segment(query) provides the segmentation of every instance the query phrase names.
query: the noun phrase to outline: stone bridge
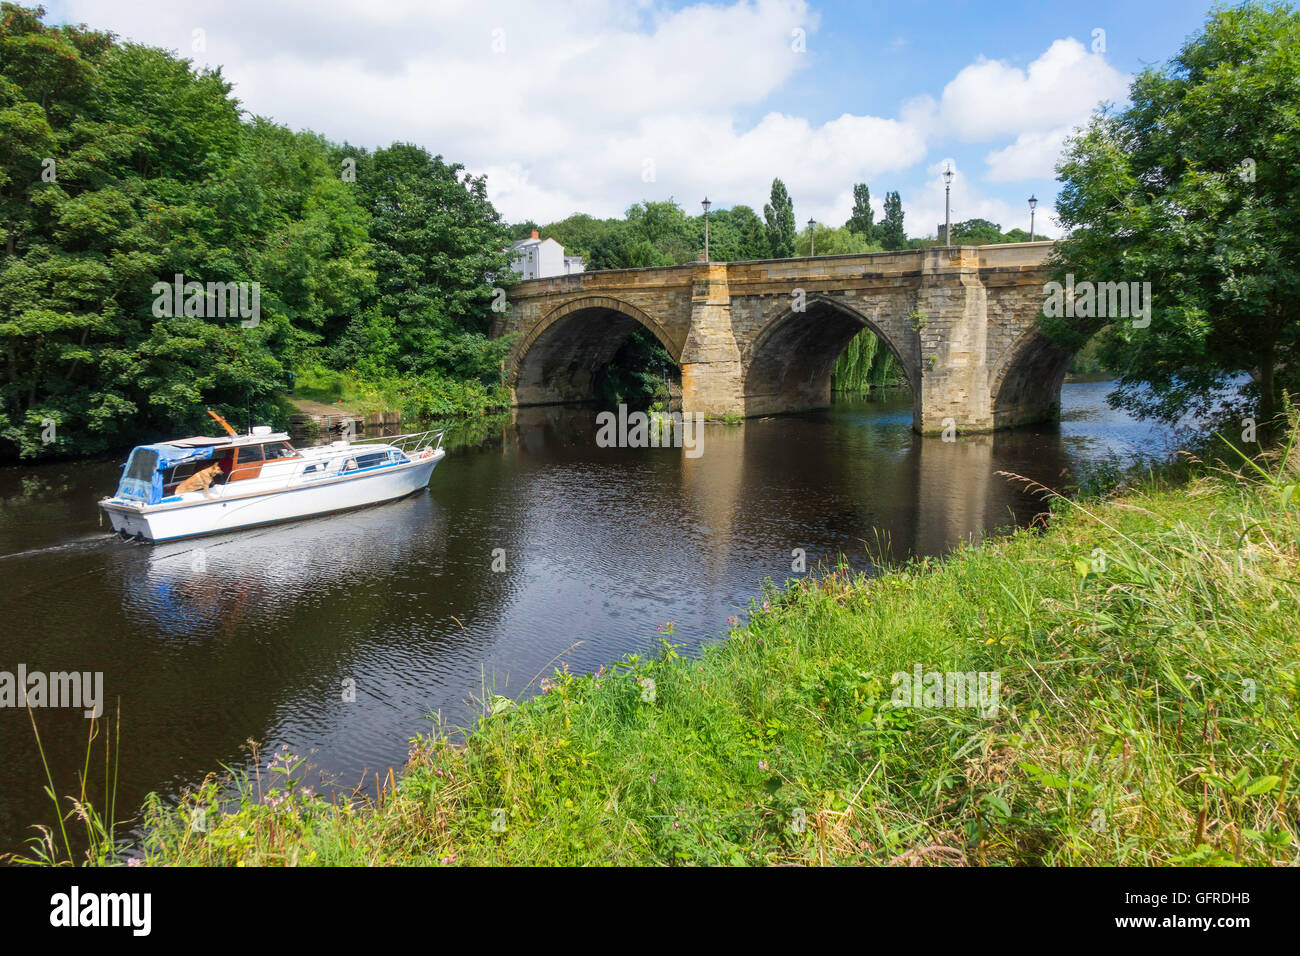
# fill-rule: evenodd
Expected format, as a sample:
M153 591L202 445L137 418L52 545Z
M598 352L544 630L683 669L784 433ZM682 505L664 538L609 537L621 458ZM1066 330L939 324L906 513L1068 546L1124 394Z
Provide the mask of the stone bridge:
M509 290L510 309L499 316L492 334L517 334L504 371L516 406L580 402L593 399L596 378L638 323L650 331L681 366L683 411L716 415L756 416L829 406L832 368L844 347L864 327L874 331L900 362L912 391L914 429L928 435L953 425L965 433L998 429L1054 418L1070 356L1049 344L1037 330L1051 241L999 245L939 247L883 253L602 271L522 282Z

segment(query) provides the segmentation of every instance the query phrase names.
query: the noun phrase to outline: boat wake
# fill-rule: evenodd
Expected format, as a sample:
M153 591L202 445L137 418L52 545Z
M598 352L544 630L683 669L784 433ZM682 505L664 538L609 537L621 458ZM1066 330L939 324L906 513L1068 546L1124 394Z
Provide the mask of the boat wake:
M55 545L4 554L0 554L0 561L18 558L35 556L72 550L88 550L105 547L114 544L116 539L101 533L96 534Z

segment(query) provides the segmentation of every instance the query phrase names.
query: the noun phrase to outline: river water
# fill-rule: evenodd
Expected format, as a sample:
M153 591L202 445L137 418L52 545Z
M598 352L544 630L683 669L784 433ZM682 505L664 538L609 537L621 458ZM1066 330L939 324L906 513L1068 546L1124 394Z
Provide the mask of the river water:
M171 795L224 765L247 765L246 740L308 756L319 775L348 787L403 766L410 736L429 730L433 713L454 726L470 723L485 692L525 697L562 661L577 673L659 646L660 626L675 623L675 641L692 648L725 635L729 615L742 615L765 581L791 578L792 551L802 548L810 571L839 559L869 569L872 555L934 555L1042 513L1042 503L994 472L1005 470L1062 488L1102 461L1161 455L1171 449L1169 433L1106 407L1107 383L1066 383L1060 424L945 442L913 434L908 397L843 400L827 411L706 427L698 459L677 450L597 448L593 411L554 408L521 410L481 441L455 448L434 472L428 492L359 512L163 545L123 544L99 526L96 501L116 487L116 460L0 468L0 671L102 671L107 710L121 713L117 798L118 817L130 816L149 790ZM0 852L16 850L54 815L43 790L45 776L27 710L0 708ZM80 710L34 710L56 791L76 793L89 724ZM88 792L103 802L102 750Z

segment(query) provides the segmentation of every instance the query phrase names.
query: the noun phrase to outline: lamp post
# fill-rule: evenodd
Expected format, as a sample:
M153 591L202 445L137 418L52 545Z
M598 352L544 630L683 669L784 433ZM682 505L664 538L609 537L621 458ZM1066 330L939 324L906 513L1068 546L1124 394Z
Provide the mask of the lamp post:
M1036 206L1038 202L1035 196L1031 194L1031 196L1028 200L1031 215L1030 242L1034 241L1035 235L1034 219Z
M811 216L807 224L809 229L810 243L810 257L815 256L815 248L814 244L815 242L814 233L815 221Z
M705 262L710 262L709 245L709 220L708 216L711 203L707 196L701 203L704 211L705 227Z
M945 246L950 246L951 229L950 216L950 187L954 174L950 163L945 169L943 173L943 177L945 184Z

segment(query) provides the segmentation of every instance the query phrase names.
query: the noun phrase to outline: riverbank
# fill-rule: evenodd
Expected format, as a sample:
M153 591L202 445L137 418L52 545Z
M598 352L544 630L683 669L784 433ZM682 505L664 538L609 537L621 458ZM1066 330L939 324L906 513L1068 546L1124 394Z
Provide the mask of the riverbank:
M476 380L457 380L435 375L394 375L368 379L353 371L339 371L319 365L309 365L297 370L293 391L281 399L286 408L302 409L304 404L335 407L361 417L388 412L399 412L405 420L424 420L442 418L471 418L508 409L510 393L502 386L487 386Z
M1024 530L872 579L839 572L770 592L725 640L692 659L678 656L666 626L662 652L579 677L560 670L542 682L543 693L520 706L502 697L485 702L490 715L459 745L436 733L413 740L409 764L390 778L379 800L329 803L292 782L303 770L295 755L262 755L258 775L238 781L240 805L219 811L226 781L215 779L173 808L151 800L142 843L131 852L148 864L774 864L1294 864L1300 804L1294 779L1300 707L1300 535L1292 473L1249 481L1206 470L1183 483L1152 476L1112 500L1074 505L1056 500L1050 529ZM898 696L918 667L927 689L933 673L971 674L971 700Z

